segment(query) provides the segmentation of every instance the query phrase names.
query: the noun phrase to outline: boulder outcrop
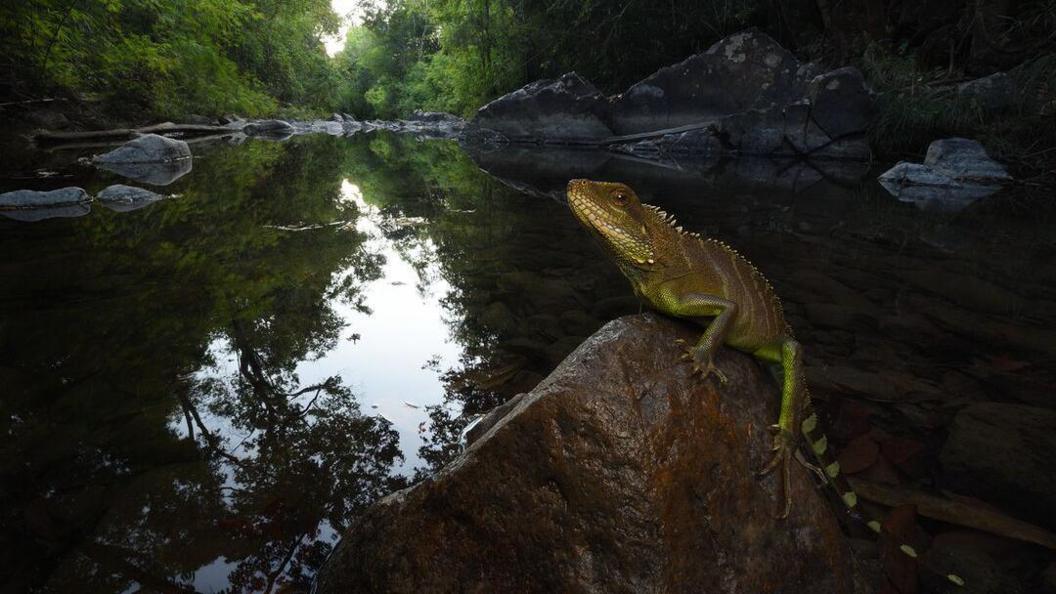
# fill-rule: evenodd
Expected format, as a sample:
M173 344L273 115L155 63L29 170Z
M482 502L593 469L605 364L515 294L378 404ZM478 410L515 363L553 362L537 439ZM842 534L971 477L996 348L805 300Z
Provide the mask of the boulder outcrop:
M792 467L793 512L785 521L774 517L782 502L776 478L757 479L754 472L766 461L771 440L765 428L777 415L777 387L750 357L724 349L717 362L731 381L724 385L692 377L673 340L694 338L694 329L676 321L649 314L616 319L586 341L532 391L495 410L477 426L464 453L436 476L377 502L350 530L318 577L318 592L799 592L851 592L850 557L833 512L803 468Z
M607 98L590 83L574 72L569 72L557 79L536 81L491 102L480 108L472 121L473 126L495 131L516 142L571 144L597 142L612 136L613 132L606 123L609 118L609 103Z
M609 99L576 73L569 73L556 80L537 81L481 107L471 124L472 129L487 129L505 136L511 143L590 145L657 159L683 155L740 155L865 160L871 155L864 135L872 114L873 98L860 72L850 66L824 73L816 64L802 63L769 36L752 29L723 38L706 51L660 70Z

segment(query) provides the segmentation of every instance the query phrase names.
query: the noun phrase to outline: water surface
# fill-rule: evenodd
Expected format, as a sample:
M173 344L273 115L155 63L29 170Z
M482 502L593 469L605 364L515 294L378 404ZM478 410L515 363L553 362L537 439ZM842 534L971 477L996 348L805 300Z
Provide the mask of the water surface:
M96 202L87 216L30 223L0 220L0 381L0 519L3 568L0 577L9 590L98 591L269 591L307 585L357 510L451 459L464 419L532 386L607 319L639 310L625 282L554 196L570 176L590 174L631 182L646 199L678 215L687 227L726 239L754 261L784 297L790 321L807 349L809 376L838 444L862 433L862 424L919 445L911 464L890 469L897 481L948 487L935 464L950 418L968 401L999 400L1052 408L1056 347L1056 243L1048 214L1001 195L957 213L923 211L885 195L875 183L836 175L753 174L742 166L661 167L610 155L512 152L480 157L488 175L454 143L374 134L349 138L306 136L284 142L196 145L193 170L170 186L149 188L174 197L131 212L112 212ZM92 192L125 180L74 163L77 152L30 155L11 164L0 190L81 185ZM41 167L61 175L40 179L32 173Z

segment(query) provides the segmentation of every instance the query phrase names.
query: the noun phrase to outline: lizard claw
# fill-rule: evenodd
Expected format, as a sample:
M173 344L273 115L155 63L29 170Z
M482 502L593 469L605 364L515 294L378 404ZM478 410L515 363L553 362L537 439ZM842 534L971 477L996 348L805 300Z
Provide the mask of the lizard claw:
M782 490L784 501L783 509L776 517L781 520L788 517L791 507L790 467L789 461L796 449L795 444L795 439L791 432L775 425L769 428L774 435L774 446L770 449L773 453L768 463L756 475L760 477L767 476L776 470L780 470Z
M714 374L721 384L726 384L728 380L726 374L715 365L713 359L710 355L703 353L701 348L687 348L679 360L693 363L692 374L699 374L703 381L710 375Z

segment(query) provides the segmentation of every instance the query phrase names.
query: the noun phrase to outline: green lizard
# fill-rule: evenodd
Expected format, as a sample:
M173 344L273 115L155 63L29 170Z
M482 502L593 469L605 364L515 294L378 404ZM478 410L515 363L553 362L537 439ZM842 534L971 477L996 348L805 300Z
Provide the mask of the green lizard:
M688 346L682 359L691 363L703 379L713 374L723 384L727 378L713 363L719 347L724 344L780 366L784 377L778 422L770 428L773 435L772 457L759 472L760 477L779 471L785 501L779 518L787 517L791 507L789 463L792 456L823 478L836 490L844 504L857 514L858 497L842 475L812 407L804 376L802 351L783 315L782 304L769 283L751 263L724 243L683 231L668 214L654 206L642 204L632 189L624 184L577 179L569 182L567 190L568 205L582 224L597 238L629 280L637 296L662 313L695 321L706 328L696 345ZM821 468L811 465L798 455L799 434L805 436ZM874 532L881 533L881 523L873 517L866 523ZM912 558L918 555L913 548L904 544L899 548ZM964 583L960 577L952 574L945 576L958 586Z

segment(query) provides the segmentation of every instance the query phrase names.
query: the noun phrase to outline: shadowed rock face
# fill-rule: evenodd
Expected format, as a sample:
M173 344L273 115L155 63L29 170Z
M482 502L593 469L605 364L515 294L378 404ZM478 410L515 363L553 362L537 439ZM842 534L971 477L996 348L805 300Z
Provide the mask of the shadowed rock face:
M803 64L770 37L756 30L749 30L723 38L705 52L659 70L615 97L605 98L591 84L572 72L556 80L538 81L495 100L480 109L471 124L471 130L487 129L499 133L512 143L585 145L598 146L651 159L722 154L823 159L868 160L871 154L864 135L872 114L873 99L860 72L850 66L823 73L815 64Z
M785 521L772 518L781 501L775 479L757 480L753 471L765 462L770 441L765 429L777 416L777 389L760 367L746 355L723 350L718 364L731 380L725 387L694 379L677 359L676 338L694 338L694 329L681 323L649 314L617 319L588 339L534 390L497 409L476 428L466 452L434 478L382 500L353 526L318 579L319 592L851 592L849 557L832 512L803 469L793 468L793 512Z
M534 82L495 100L480 108L473 121L474 126L497 131L514 141L523 140L544 142L549 141L572 143L577 141L598 140L612 136L612 131L605 123L608 117L608 100L591 84L572 71L555 80L543 80Z

